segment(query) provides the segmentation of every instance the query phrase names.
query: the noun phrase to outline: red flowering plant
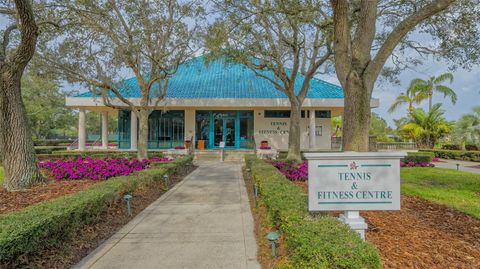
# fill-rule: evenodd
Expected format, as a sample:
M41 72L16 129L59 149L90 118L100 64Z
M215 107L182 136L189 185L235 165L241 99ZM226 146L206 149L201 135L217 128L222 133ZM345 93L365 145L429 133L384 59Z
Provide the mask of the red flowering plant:
M90 157L82 158L80 155L77 159L73 159L39 162L38 165L48 176L58 180L70 179L71 180L84 179L99 180L117 176L123 176L131 174L135 171L139 171L150 167L150 164L154 162L169 162L173 160L172 158L160 157L154 157L140 161L136 159L121 158L111 159L107 158L103 159L93 159Z
M309 161L305 160L304 161L300 163L283 161L272 161L272 165L278 169L282 174L290 180L295 181L304 181L308 180L308 162Z

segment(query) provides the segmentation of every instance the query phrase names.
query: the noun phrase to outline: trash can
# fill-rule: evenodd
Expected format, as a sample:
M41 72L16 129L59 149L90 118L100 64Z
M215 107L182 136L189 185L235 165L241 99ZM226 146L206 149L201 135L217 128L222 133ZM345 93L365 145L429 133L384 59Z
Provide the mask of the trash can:
M204 150L205 148L205 140L198 140L198 144L197 148L200 150Z

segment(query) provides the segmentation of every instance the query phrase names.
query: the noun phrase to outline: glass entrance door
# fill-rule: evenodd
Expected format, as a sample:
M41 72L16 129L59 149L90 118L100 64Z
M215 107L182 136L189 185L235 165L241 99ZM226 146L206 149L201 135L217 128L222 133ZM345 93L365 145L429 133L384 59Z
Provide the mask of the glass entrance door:
M214 146L219 148L221 140L225 142L225 147L235 147L235 118L218 118L214 120Z
M235 118L226 118L228 119L224 119L224 128L225 146L228 147L235 147Z
M220 146L220 142L224 142L226 148L253 148L253 111L206 111L198 110L196 113L196 141L199 143L210 149L217 148Z
M223 141L224 141L224 121L222 118L218 118L214 120L214 145L215 147L219 147L220 142Z

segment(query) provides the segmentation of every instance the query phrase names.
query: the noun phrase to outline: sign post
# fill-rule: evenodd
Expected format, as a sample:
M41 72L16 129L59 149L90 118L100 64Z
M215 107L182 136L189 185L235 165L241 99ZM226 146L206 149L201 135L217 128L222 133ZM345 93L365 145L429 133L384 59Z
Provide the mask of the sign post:
M219 147L221 150L221 160L223 163L224 159L224 155L225 143L224 141L220 141L219 143Z
M339 220L348 225L363 239L365 238L365 231L368 227L364 219L360 216L359 211L364 210L400 210L400 159L407 155L403 152L332 152L328 153L305 153L305 157L308 161L308 173L309 211L345 211L340 215Z

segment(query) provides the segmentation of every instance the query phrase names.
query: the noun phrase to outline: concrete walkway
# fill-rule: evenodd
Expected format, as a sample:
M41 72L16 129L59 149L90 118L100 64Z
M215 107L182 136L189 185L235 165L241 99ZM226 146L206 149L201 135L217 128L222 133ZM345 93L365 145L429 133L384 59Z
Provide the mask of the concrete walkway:
M253 221L249 206L246 190L242 176L240 164L215 162L217 163L204 163L181 182L148 207L118 232L73 268L233 268L260 268L256 258L256 244L254 234Z
M473 166L479 166L480 162L463 161L459 160L455 160L441 159L442 162L434 162L435 166L441 168L457 169L457 168L456 164L460 164L459 169L459 170L464 171L466 171L476 173L480 173L480 168L476 168Z

